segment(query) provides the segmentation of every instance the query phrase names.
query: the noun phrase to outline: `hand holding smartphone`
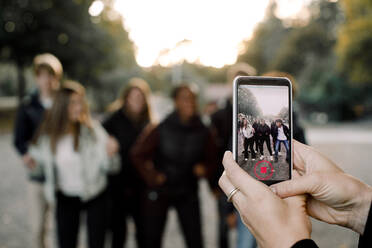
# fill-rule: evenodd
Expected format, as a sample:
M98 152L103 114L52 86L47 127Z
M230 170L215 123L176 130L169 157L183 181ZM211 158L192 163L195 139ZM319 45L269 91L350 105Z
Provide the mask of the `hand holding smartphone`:
M292 86L290 80L286 78L276 77L261 77L241 76L234 79L233 98L233 152L235 161L246 171L253 177L268 185L291 179L292 175L292 129Z

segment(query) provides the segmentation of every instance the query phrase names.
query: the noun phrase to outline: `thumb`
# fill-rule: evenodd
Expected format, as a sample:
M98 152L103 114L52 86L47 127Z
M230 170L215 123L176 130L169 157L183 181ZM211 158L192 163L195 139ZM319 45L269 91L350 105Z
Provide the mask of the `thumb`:
M270 186L270 187L274 193L275 192L279 197L284 198L297 195L306 194L306 193L310 194L314 194L316 189L319 185L318 181L318 177L313 174L309 174L311 175L307 175L290 180L286 181L273 185Z

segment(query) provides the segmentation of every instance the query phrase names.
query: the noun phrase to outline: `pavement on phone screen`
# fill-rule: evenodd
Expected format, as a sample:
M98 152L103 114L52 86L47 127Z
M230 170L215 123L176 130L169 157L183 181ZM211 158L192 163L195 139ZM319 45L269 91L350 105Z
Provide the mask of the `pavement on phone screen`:
M280 149L278 155L278 161L272 160L266 144L264 144L263 151L264 153L262 159L258 146L254 145L254 149L256 150L256 157L254 161L252 155L249 151L248 161L244 161L244 156L243 151L244 151L242 138L240 134L238 136L238 164L253 177L268 180L285 180L289 178L289 174L288 173L289 169L289 165L286 161L286 152L285 148L283 144L280 145ZM273 143L271 139L270 145L274 156L275 151L273 147Z

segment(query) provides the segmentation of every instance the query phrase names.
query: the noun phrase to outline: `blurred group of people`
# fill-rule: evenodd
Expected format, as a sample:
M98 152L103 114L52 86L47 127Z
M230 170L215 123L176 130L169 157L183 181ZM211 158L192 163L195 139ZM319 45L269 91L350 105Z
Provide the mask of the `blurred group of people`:
M174 88L171 96L174 103L174 111L158 124L154 122L149 101L150 88L144 80L137 78L131 79L119 96L109 107L110 111L102 123L92 119L86 99L84 87L76 81L62 80L63 72L62 65L56 57L50 54L42 54L35 57L33 65L38 89L22 101L17 114L14 132L14 144L29 172L29 204L33 247L46 247L45 240L47 217L51 211L55 217L56 241L59 248L77 248L79 228L83 219L86 223L88 248L102 248L106 243L110 243L112 248L123 247L126 240L127 223L129 216L134 220L137 247L161 247L168 212L169 208L175 208L187 247L203 247L203 242L198 183L199 178L207 179L212 191L216 195L219 217L219 248L228 247L228 230L234 226L238 225L238 247L256 247L255 240L238 216L218 186L218 179L223 170L221 163L224 151L231 150L232 122L232 109L231 98L227 98L225 106L211 116L211 125L207 126L203 123L197 109L197 93L194 88L186 84L179 85ZM245 71L236 71L233 76L251 74ZM86 218L79 218L84 211ZM263 141L260 147L262 155Z
M253 117L249 115L245 115L241 113L239 114L238 125L239 135L243 141L243 148L244 160L247 161L249 157L249 153L251 154L251 158L253 161L256 159L256 155L259 151L260 156L259 158L260 160L264 159L264 144L266 144L267 149L269 153L270 160L273 161L274 160L273 153L273 149L275 156L275 162L278 162L278 156L280 149L281 144L284 144L286 151L286 161L289 161L290 145L290 130L288 126L284 124L283 119L278 119L270 121L270 127L267 123L264 118Z

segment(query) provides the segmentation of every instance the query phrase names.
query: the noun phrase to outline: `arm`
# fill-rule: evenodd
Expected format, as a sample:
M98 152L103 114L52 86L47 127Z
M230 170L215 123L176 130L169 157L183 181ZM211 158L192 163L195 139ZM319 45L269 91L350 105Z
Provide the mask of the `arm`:
M289 128L285 125L283 125L285 133L285 135L289 141L290 138L290 132Z
M102 127L106 130L107 134L108 132L111 136L112 134L114 129L113 114L109 115L107 118L106 117L102 123Z
M318 247L314 241L310 239L305 239L301 240L295 243L291 248L318 248Z
M28 143L30 139L30 131L31 133L29 122L30 124L30 120L28 118L24 108L26 108L21 104L17 112L14 129L14 145L19 154L23 156L27 153L28 147Z
M216 159L218 163L218 164L214 173L208 179L209 184L215 195L219 195L221 191L219 187L218 186L218 179L223 170L222 164L221 164L224 151L226 150L226 145L222 137L222 135L220 130L221 123L220 125L220 120L218 117L217 113L212 115L212 121L210 129L210 133L213 137L213 139L215 142L217 151L215 154Z
M28 146L33 134L33 131L30 125L31 122L28 117L26 113L24 105L21 104L17 112L14 129L14 145L17 151L22 157L23 163L30 169L34 169L36 166L35 160L32 157L28 152Z
M270 136L271 132L271 129L268 125L266 128L266 135L269 136Z
M214 137L210 131L208 131L208 135L205 147L203 161L202 159L201 164L197 164L194 168L194 172L196 176L201 177L203 176L209 179L213 176L215 172L217 167L218 161L216 157L217 151L217 146ZM197 168L200 167L202 168Z
M94 130L96 135L97 141L96 155L100 162L104 171L111 174L116 174L120 171L121 167L120 158L118 154L119 147L118 143L115 138L109 135L100 123L96 122L94 124Z
M370 247L372 243L372 201L370 207L365 227L363 235L360 235L359 243L358 247L361 248L366 247Z
M44 170L45 168L45 164L44 160L46 156L45 151L46 148L50 148L48 146L49 143L46 143L45 138L46 137L39 137L38 142L29 146L28 155L32 158L33 164L29 171L29 176L34 180L40 181L44 181L45 179L45 174Z
M149 187L153 187L158 186L163 184L166 180L165 175L156 170L154 166L153 159L154 159L156 150L158 146L160 137L158 129L153 124L149 124L143 131L133 146L130 152L130 156L133 164L143 179Z

